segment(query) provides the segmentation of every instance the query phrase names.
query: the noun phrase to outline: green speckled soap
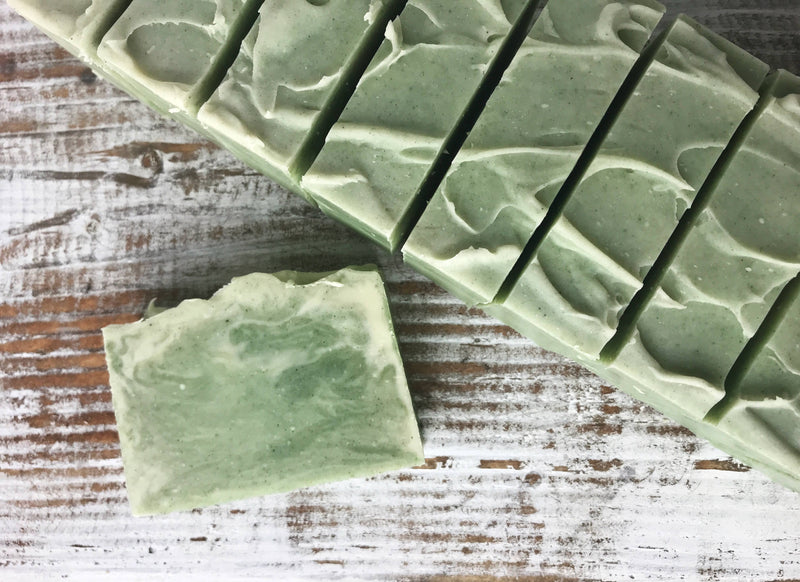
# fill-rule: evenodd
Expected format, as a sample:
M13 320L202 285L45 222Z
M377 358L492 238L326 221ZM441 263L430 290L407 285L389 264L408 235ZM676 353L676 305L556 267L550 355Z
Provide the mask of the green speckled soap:
M219 86L197 116L214 138L247 163L286 186L299 192L293 167L304 160L306 139L313 133L324 130L317 125L328 123L324 118L330 103L340 98L343 89L358 82L358 78L351 79L352 69L362 60L371 58L373 49L363 43L373 28L382 30L391 15L397 12L398 0L331 0L322 2L302 0L265 0L254 26L242 43L241 51Z
M381 278L372 269L346 269L332 274L318 275L284 272L273 275L255 274L235 279L207 301L190 300L137 323L105 327L103 332L130 503L135 514L151 514L186 509L349 478L371 475L422 463L421 444Z
M781 308L784 291L800 270L800 236L795 233L800 214L800 78L782 71L738 144L729 153L729 165L715 184L708 204L680 248L664 278L661 289L644 308L633 334L614 361L604 366L589 364L599 373L629 393L650 404L725 450L791 487L799 490L800 443L798 439L800 380L800 303L792 307L765 348L755 350L753 368L741 378L736 365L750 341L768 320L769 310ZM725 395L727 390L734 390L727 396L727 413L719 413L717 423L704 422L706 415Z
M508 298L489 307L491 313L526 332L556 337L556 342L542 341L546 347L557 349L577 359L595 359L615 331L622 311L630 302L681 218L744 118L750 113L759 98L758 89L769 71L766 64L684 16L672 26L653 63L646 70L575 189L561 215L526 266Z
M707 389L698 388L695 395L704 394L695 413L702 417L709 405L705 398L720 399L726 376L750 337L754 335L784 287L800 272L800 236L788 235L800 219L800 92L800 78L783 72L759 114L738 146L729 155L729 166L715 185L708 206L702 213L672 262L661 286L663 291L645 307L638 321L633 339L622 349L614 364L644 382L654 382L651 361L657 363L662 396L669 395L686 410L691 409L692 395L678 388L692 379Z
M386 38L341 116L332 129L320 154L303 179L302 186L325 212L349 225L385 248L394 250L409 226L410 210L430 168L504 42L514 23L524 11L527 0L487 0L480 2L459 2L452 0L410 0L401 14L385 31Z
M663 6L649 0L550 0L519 50L422 217L402 250L408 263L469 304L491 302L536 227L543 218L553 195L563 185L637 59L663 12Z
M174 116L184 122L195 125L196 109L204 102L207 85L215 85L214 70L227 42L241 32L239 28L248 28L249 20L245 8L256 0L144 0L133 0L103 38L97 50L98 57L104 68L127 80L129 90L140 99L161 112Z

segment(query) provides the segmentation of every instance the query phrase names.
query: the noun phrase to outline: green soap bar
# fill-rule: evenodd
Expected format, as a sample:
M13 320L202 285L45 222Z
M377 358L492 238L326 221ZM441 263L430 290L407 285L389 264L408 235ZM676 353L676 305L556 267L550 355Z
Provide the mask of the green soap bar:
M410 209L426 175L501 46L513 23L523 10L528 0L490 0L466 3L449 0L410 0L401 14L386 30L386 39L373 60L338 122L334 125L320 154L300 184L325 212L344 222L389 250L394 250L406 230Z
M800 79L783 71L739 147L730 154L729 166L716 185L708 206L685 241L664 280L663 291L642 313L635 336L609 368L598 371L628 392L674 418L724 450L795 489L799 489L798 412L792 402L800 393L798 347L800 309L786 318L773 341L737 390L741 402L716 425L702 422L707 412L723 397L727 377L749 339L756 333L779 294L800 270L800 237L796 233L800 207Z
M492 96L427 209L402 250L409 264L470 304L491 302L529 238L544 216L551 198L565 181L640 54L642 48L662 16L663 6L654 2L599 0L550 0Z
M656 58L635 89L568 202L565 210L524 270L519 281L506 300L490 308L490 312L522 329L538 328L584 358L595 359L617 328L620 314L633 297L682 216L745 116L750 112L758 99L757 89L768 72L768 67L742 50L684 17L675 22Z
M388 303L379 274L372 269L347 269L329 275L291 273L255 274L235 279L207 301L190 300L135 324L107 326L103 331L129 498L134 514L151 514L186 509L412 466L423 461L419 434L390 317Z
M104 68L127 81L127 90L156 110L196 126L194 118L198 103L198 96L227 40L234 31L247 0L132 0L129 6L104 37L96 53Z
M800 270L800 235L786 235L796 231L800 216L800 79L783 71L762 109L737 149L731 153L728 168L715 186L709 204L684 242L661 285L670 300L649 303L638 321L638 340L626 350L644 350L664 372L675 375L679 386L685 376L702 379L721 392L727 375L749 338L753 336L784 287ZM627 355L624 350L615 365L623 366ZM692 397L682 392L680 403Z
M757 354L748 372L736 384L735 396L721 419L717 423L704 421L704 414L722 395L705 382L687 377L680 381L674 373L661 371L657 362L643 349L627 349L613 366L604 368L597 366L592 368L599 374L632 395L650 404L726 452L760 470L776 481L800 492L800 412L797 401L800 394L800 299L796 299L788 307L770 341ZM797 291L798 279L791 283Z
M304 141L319 119L325 105L333 98L350 62L364 57L359 50L363 38L372 26L385 21L396 0L330 0L326 2L287 0L267 0L254 27L244 41L240 53L220 86L200 111L198 117L217 140L250 165L296 191L298 187L290 168Z

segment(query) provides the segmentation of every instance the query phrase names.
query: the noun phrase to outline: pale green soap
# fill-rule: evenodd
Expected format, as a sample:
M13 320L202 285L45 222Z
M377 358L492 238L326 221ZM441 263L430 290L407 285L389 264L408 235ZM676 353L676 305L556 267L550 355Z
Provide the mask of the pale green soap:
M305 0L265 0L256 24L244 41L240 53L220 86L199 112L198 118L218 141L248 164L297 192L298 188L290 167L326 104L334 96L349 63L354 59L363 58L358 49L371 24L382 21L383 16L396 2L392 0L330 0L326 2L312 2Z
M117 420L129 498L134 514L153 514L186 509L407 467L423 462L420 438L380 276L372 269L346 269L332 274L320 275L293 273L255 274L235 279L207 301L191 300L134 324L109 326L103 330L115 412Z
M744 378L738 392L740 404L754 409L763 408L766 415L766 410L775 409L777 414L784 414L781 409L788 408L794 413L793 429L787 432L788 439L796 446L800 446L800 441L797 437L800 424L800 409L798 405L800 401L800 301L795 301L773 338L756 360L750 371Z
M502 319L523 329L538 328L584 359L594 359L615 332L621 313L641 286L642 281L742 120L759 100L757 90L769 70L767 65L683 16L673 26L654 60L632 94L570 199L563 213L523 272L506 301L487 309ZM660 292L655 301L668 301Z
M740 403L716 426L702 421L705 415L724 395L724 384L729 371L787 283L800 272L800 236L797 232L800 204L800 79L783 71L740 147L731 153L730 165L715 187L710 204L689 235L663 281L663 293L644 310L632 341L602 374L627 391L684 424L719 447L794 489L800 489L800 432L796 399L800 392L800 308L790 314L739 390Z
M491 302L528 240L544 216L552 197L565 181L640 54L642 48L663 14L663 7L655 2L599 0L551 0L543 11L492 96L427 209L402 250L409 264L470 304Z
M226 41L234 31L246 0L132 0L129 6L104 37L96 53L102 66L127 82L126 90L159 112L170 115L197 128L195 117L197 107L196 92L213 66Z
M344 222L389 250L394 250L407 227L410 209L426 176L445 140L455 126L515 21L525 6L526 0L486 0L479 2L455 2L451 0L410 0L399 17L388 26L383 43L339 120L333 127L320 154L300 184L325 212Z
M661 285L670 301L658 301L647 306L638 322L636 341L623 352L615 365L624 367L629 351L644 350L664 372L675 374L681 394L678 399L682 403L692 397L680 388L682 377L700 378L722 392L726 376L747 342L754 334L786 284L800 272L800 234L797 227L800 222L800 79L783 71L763 109L737 150L731 153L729 167L714 188L710 203L683 244ZM646 368L631 367L631 373L651 374Z

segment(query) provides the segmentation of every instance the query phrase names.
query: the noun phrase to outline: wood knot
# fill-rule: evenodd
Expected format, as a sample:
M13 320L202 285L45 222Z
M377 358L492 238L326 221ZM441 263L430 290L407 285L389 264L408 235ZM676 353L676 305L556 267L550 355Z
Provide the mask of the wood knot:
M141 163L142 167L150 170L155 174L161 174L164 170L164 164L162 154L154 149L147 149L142 156Z

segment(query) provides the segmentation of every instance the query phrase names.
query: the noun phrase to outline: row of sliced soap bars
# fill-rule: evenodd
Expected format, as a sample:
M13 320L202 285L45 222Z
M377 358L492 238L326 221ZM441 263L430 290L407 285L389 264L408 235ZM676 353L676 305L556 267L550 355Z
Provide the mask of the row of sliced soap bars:
M769 66L684 16L664 26L664 8L653 0L552 0L540 7L535 0L306 0L8 0L13 7L109 79L149 105L198 129L247 163L393 252L401 247L408 263L465 301L480 306L545 347L563 353L784 484L800 491L800 117L800 79L784 71L769 74Z

